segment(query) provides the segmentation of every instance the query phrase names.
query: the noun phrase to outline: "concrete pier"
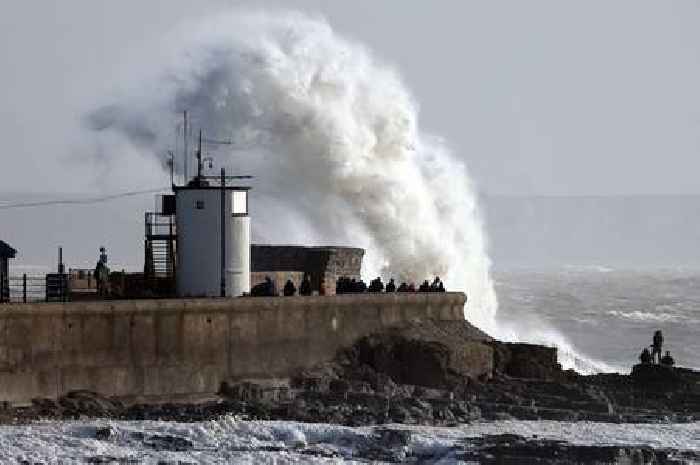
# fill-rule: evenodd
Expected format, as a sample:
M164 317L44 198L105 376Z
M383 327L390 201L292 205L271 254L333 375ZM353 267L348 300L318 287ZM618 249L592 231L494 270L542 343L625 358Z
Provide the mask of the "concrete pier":
M56 304L13 304L0 306L0 400L18 404L30 402L32 398L57 398L73 390L84 389L130 401L158 401L203 396L217 392L222 381L251 378L277 378L290 376L296 371L332 359L339 348L350 345L359 338L381 329L430 319L464 321L463 310L466 297L461 293L408 293L404 294L363 294L314 297L150 300L83 302Z

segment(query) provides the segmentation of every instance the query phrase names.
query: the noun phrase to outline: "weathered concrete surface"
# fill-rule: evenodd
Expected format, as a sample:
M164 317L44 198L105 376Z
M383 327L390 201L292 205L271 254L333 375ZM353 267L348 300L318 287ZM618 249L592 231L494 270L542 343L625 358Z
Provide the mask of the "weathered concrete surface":
M337 279L341 277L360 279L360 275L364 250L359 248L328 246L314 247L286 245L273 245L251 244L251 286L261 283L267 274L275 281L280 293L287 279L291 279L299 290L304 273L309 276L312 290L322 295L334 295Z
M178 399L217 392L223 379L287 377L299 368L308 368L332 359L339 349L379 329L432 319L462 321L465 296L461 293L427 293L423 294L373 294L312 297L214 299L143 300L54 304L4 305L0 312L0 400L23 404L34 398L56 398L73 390L82 389L132 400Z

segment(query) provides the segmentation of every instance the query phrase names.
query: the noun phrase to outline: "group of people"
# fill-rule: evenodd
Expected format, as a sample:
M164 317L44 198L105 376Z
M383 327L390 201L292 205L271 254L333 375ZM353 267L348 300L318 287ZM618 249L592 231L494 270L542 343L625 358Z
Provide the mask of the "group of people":
M445 292L445 288L443 283L439 277L435 277L431 284L427 279L417 288L415 284L403 282L397 287L394 279L392 277L385 285L380 277L373 279L367 287L362 279L356 280L355 278L341 277L337 280L336 287L336 294L359 293L367 292L374 293L388 292L386 293L401 292Z
M439 277L435 277L431 284L427 279L416 289L416 284L403 282L398 287L392 277L385 285L380 276L371 280L369 286L361 279L350 278L346 277L340 277L336 283L336 294L367 293L380 293L384 292L388 293L399 292L445 292L445 288L443 283ZM285 296L292 296L296 295L309 296L313 294L312 287L309 275L305 274L298 290L292 280L288 279L285 284L282 293ZM265 276L264 281L252 287L250 293L251 296L267 297L278 296L279 294L277 286L270 276Z
M283 296L293 296L297 294L304 296L308 296L312 295L312 288L309 276L305 274L300 285L298 291L292 279L288 279L283 289ZM274 281L269 276L265 276L264 281L252 287L251 290L250 295L256 297L275 297L279 295Z
M666 366L674 366L675 362L669 351L666 351L665 355L662 356L663 337L661 329L654 332L652 343L649 347L645 347L640 355L640 362L643 364L656 364Z
M341 277L336 281L336 294L363 293L368 291L368 287L365 282L361 279L357 280L355 278ZM375 280L370 283L376 286ZM384 287L382 283L382 288Z

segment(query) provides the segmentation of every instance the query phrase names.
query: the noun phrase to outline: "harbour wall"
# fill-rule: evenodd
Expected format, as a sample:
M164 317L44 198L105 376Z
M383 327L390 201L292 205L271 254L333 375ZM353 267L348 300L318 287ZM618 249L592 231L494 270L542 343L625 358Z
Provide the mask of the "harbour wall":
M134 300L44 304L12 304L0 306L0 400L16 404L28 403L34 398L57 398L73 390L88 390L134 402L186 400L216 393L223 381L288 377L297 371L332 359L339 348L350 345L359 338L381 329L429 319L464 321L463 308L466 297L461 293L330 295L329 296L217 299ZM486 373L491 370L490 359L488 364L475 361L474 371Z

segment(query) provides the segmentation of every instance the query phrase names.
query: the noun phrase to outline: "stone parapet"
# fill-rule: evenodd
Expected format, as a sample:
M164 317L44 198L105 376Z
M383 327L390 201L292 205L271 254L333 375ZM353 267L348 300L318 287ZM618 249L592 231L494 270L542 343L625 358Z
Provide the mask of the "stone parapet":
M34 397L56 398L72 390L84 389L129 400L167 399L215 393L223 380L234 379L287 377L300 369L308 368L332 359L339 348L350 345L360 338L383 328L430 320L463 321L463 309L466 298L462 293L375 294L273 298L136 300L118 301L4 305L0 314L0 401L27 403Z

